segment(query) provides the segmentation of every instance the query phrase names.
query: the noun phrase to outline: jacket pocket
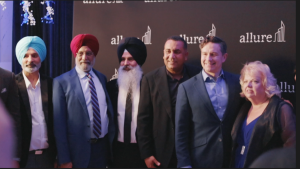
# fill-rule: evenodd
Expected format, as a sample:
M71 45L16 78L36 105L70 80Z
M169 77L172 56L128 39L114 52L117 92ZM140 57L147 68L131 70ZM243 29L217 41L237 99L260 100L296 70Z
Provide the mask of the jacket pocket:
M207 140L206 137L205 138L201 138L196 140L194 143L194 148L200 147L207 144Z

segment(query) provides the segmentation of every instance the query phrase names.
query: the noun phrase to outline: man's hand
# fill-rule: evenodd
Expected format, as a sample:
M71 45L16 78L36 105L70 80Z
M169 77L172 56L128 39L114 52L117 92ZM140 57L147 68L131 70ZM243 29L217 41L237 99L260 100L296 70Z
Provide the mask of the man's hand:
M148 168L157 168L155 167L160 166L160 162L158 162L154 156L151 156L145 159L145 164L146 164Z
M61 168L72 168L73 167L72 162L70 162L68 163L62 164L58 167Z

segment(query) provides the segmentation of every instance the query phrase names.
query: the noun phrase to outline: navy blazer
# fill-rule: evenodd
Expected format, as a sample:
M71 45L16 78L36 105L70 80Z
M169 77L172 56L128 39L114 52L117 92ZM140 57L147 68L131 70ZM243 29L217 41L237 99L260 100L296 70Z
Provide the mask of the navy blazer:
M53 80L53 97L54 119L54 130L55 138L57 143L58 159L58 163L61 164L71 162L73 163L73 167L78 168L86 168L89 164L91 148L90 137L91 139L90 120L86 104L79 77L74 67L72 70L61 75ZM111 156L112 158L112 144L114 137L115 133L115 129L113 117L113 110L111 102L106 89L106 77L99 72L93 69L93 71L97 76L102 85L105 92L107 105L107 113L109 120L108 133Z
M175 144L178 161L178 167L191 166L194 168L215 168L228 167L230 162L231 138L231 130L240 107L243 100L240 96L241 88L239 82L239 76L224 71L225 80L229 95L227 107L222 121L221 122L214 109L209 96L203 79L202 72L183 83L179 86L176 105L175 124Z

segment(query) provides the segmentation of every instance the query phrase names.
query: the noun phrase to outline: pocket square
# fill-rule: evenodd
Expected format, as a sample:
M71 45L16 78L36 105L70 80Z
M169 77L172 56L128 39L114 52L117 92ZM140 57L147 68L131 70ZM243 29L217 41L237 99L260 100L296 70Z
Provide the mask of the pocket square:
M1 92L1 93L5 93L7 91L6 88L3 88Z

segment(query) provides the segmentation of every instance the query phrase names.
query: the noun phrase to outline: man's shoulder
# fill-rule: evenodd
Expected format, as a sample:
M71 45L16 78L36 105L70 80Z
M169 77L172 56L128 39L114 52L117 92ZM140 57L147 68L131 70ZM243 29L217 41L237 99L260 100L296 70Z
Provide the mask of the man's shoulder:
M142 77L146 78L150 78L157 77L157 75L162 75L163 71L166 69L165 66L161 66L163 67L156 68L156 69L151 71L147 73Z
M14 72L11 72L5 69L2 69L0 66L0 76L3 77L11 77L13 73Z
M107 89L116 88L117 86L117 79L113 79L115 80L108 81L106 87L107 85Z
M238 74L230 73L232 72L223 71L226 79L227 77L233 80L238 81L239 81L240 75Z
M73 69L71 69L71 70L60 75L54 78L53 80L58 81L62 81L70 78L71 74L74 73L73 71L75 71L75 73L77 72Z

